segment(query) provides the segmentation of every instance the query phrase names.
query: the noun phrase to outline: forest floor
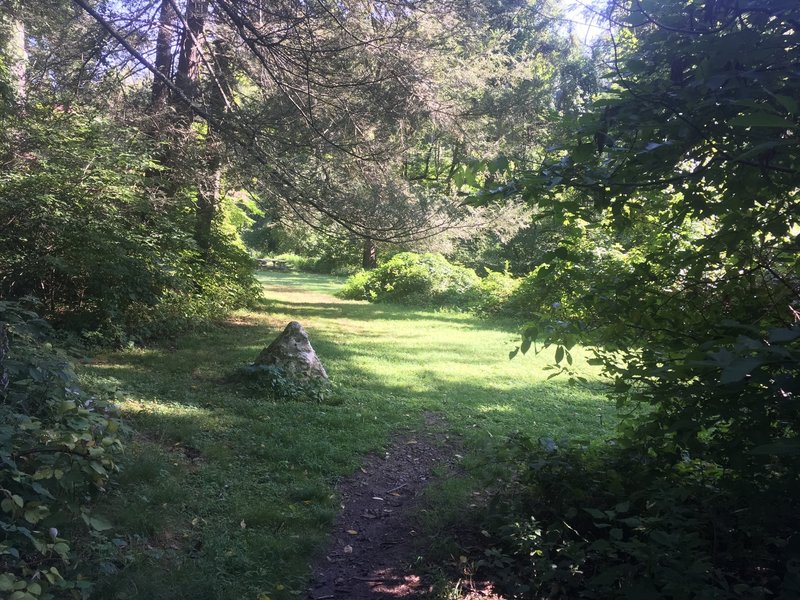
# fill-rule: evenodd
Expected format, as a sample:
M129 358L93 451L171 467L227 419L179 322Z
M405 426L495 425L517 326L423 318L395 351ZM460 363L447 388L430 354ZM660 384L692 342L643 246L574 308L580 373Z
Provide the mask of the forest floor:
M95 540L89 554L103 576L95 595L100 598L288 600L294 598L464 598L474 584L473 597L489 597L490 590L474 578L474 561L479 552L475 523L486 502L487 490L506 473L500 457L508 439L521 431L533 437L597 439L607 435L615 423L615 410L591 384L597 376L577 351L574 364L590 381L590 387L568 387L563 380L547 380L550 355L507 358L518 342L513 322L480 319L468 314L340 300L333 296L341 279L293 273L260 274L266 295L261 309L237 313L223 325L151 347L98 356L81 370L86 385L116 390L122 413L132 427L120 473L96 510L115 525L107 541ZM274 402L258 391L238 384L232 376L245 365L291 320L301 321L335 384L335 394L327 403Z
M337 517L327 551L315 561L312 571L312 583L307 596L308 600L343 599L357 600L430 597L434 590L428 574L415 563L419 530L414 513L420 495L441 476L457 475L460 445L443 431L441 417L434 413L426 413L426 427L414 434L396 437L382 455L369 456L360 469L337 485L337 494L341 502L341 511Z

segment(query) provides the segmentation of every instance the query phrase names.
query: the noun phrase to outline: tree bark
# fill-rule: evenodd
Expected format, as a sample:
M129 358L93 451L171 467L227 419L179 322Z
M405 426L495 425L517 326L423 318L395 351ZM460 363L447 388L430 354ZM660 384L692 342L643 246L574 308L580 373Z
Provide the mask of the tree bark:
M377 267L377 248L375 242L370 238L365 238L363 246L363 254L362 267L366 270L371 270Z
M25 38L25 26L23 21L11 13L0 14L0 36L2 43L0 50L2 60L9 72L8 84L11 90L14 104L20 104L24 101L26 94L26 76L28 57Z
M169 79L171 75L174 55L173 50L174 29L177 18L177 14L171 0L162 0L160 11L158 33L156 45L156 53L154 66L157 71ZM167 82L158 77L154 77L152 92L151 105L158 114L169 104L170 92Z
M195 240L205 255L210 250L212 242L213 223L219 211L222 191L224 144L215 128L209 122L206 143L205 171L199 179L196 212ZM216 40L213 45L215 71L212 75L211 90L209 94L209 110L217 123L223 123L228 110L228 103L233 75L229 57L230 47L222 40Z
M8 374L5 369L5 362L9 353L9 346L6 328L6 324L1 322L0 323L0 394L5 394L9 384L10 379Z
M197 95L201 58L201 49L200 45L208 11L208 0L188 0L186 5L185 22L180 43L180 51L175 80L175 83L187 99L194 100ZM181 113L190 118L192 114L190 107L182 105Z

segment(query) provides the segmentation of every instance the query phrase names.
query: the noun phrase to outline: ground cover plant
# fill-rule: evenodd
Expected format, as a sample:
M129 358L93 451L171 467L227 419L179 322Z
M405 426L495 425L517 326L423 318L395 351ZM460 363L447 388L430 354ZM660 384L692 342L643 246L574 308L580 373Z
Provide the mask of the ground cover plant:
M366 453L379 451L393 433L422 427L424 413L440 414L451 434L461 436L465 448L464 467L475 474L497 477L498 471L490 452L518 430L533 437L601 439L613 428L615 411L596 391L548 382L543 362L531 359L509 361L507 355L515 334L511 322L479 320L472 315L336 299L333 295L342 282L334 278L294 273L259 274L267 297L261 311L236 313L227 323L207 334L184 337L163 345L100 356L82 371L87 384L119 386L125 393L119 409L138 433L129 442L123 469L103 510L114 527L101 566L107 573L96 591L102 598L217 598L248 597L293 598L306 589L310 559L322 548L339 505L332 488L337 479L356 471ZM334 404L271 399L267 391L245 390L226 381L226 376L248 362L291 320L301 320L332 379L341 403ZM439 513L423 520L435 531L480 484L473 480L460 486L455 481L444 491ZM576 351L576 361L591 380L593 371Z
M116 470L115 458L119 455L121 426L107 392L93 395L81 390L68 357L53 347L53 330L34 311L30 305L0 301L0 460L3 466L0 478L0 593L11 600L44 600L57 597L85 598L90 588L85 561L87 540L102 541L110 525L95 509L96 499L104 490L109 478Z

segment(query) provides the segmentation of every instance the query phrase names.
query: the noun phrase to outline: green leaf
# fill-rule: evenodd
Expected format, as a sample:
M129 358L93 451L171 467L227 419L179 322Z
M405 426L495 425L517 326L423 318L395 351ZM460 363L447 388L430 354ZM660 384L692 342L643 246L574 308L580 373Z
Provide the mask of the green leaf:
M779 328L771 329L768 335L770 343L788 343L800 337L800 327L795 327L791 328Z
M40 506L33 508L25 511L24 516L25 520L32 524L36 524L37 523L47 516L49 512L46 507Z
M101 516L90 516L87 514L82 514L83 519L89 526L98 531L105 531L111 529L113 526L108 520Z
M532 343L531 339L526 337L523 341L521 345L520 349L523 354L526 354L530 348Z
M606 521L607 517L604 512L597 509L589 508L584 508L585 513L586 512L595 519L602 521Z
M14 581L14 577L9 573L0 574L0 591L6 592L13 590Z
M555 359L557 364L559 364L563 361L565 353L564 347L562 346L558 346L555 353Z
M752 114L742 115L735 117L728 122L731 125L737 127L762 127L788 129L793 129L797 127L794 122L774 114L764 113L754 113Z
M755 145L744 152L734 157L734 161L748 159L759 156L777 148L781 148L791 146L796 146L799 142L795 139L788 139L790 140L770 141Z
M720 383L725 384L740 382L756 368L763 364L763 360L758 358L737 358L733 362L723 370L720 379Z
M53 550L61 556L66 558L69 552L69 545L63 542L58 542L53 546Z
M777 94L773 96L788 112L793 114L797 114L800 109L797 100L791 97Z
M776 440L768 444L762 445L755 448L750 451L751 454L759 455L784 456L795 456L800 455L800 436L793 438L785 438Z

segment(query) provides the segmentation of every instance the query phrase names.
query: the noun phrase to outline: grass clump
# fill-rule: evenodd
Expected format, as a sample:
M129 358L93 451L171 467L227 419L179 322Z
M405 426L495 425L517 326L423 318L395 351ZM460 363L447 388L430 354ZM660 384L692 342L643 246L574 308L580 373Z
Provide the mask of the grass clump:
M276 401L298 400L329 404L338 403L342 400L334 395L334 387L331 382L322 379L297 376L274 364L253 364L238 368L231 377L230 381L240 386L245 390L254 394L263 394L264 398Z

